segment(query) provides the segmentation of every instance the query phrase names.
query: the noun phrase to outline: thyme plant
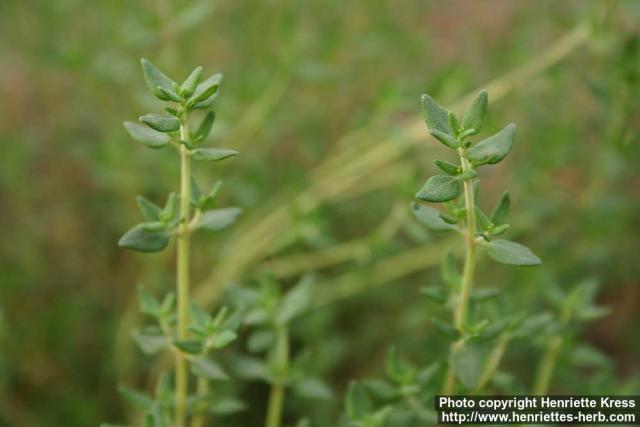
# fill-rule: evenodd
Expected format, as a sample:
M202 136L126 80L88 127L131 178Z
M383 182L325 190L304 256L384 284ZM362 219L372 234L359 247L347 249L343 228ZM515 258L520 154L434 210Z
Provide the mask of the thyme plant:
M541 263L540 259L526 247L513 241L498 238L510 228L507 221L510 205L510 193L504 193L490 216L485 213L477 205L479 179L477 171L481 167L499 163L508 155L513 144L517 125L510 123L497 133L474 144L470 138L480 132L484 123L488 105L488 94L483 90L465 112L460 121L453 113L446 110L427 94L421 97L425 121L432 136L456 153L459 164L435 159L435 164L444 174L430 177L415 196L419 202L445 203L445 212L440 211L430 206L419 203L413 204L413 211L419 220L434 231L457 231L463 236L465 247L465 258L460 284L454 283L453 308L453 325L460 337L452 346L449 366L443 390L443 394L452 394L455 389L456 374L455 370L456 360L467 358L463 349L466 341L478 332L478 325L469 320L469 301L473 289L478 247L485 249L490 258L502 264L521 266L533 266ZM482 325L481 330L489 325Z
M119 241L119 246L141 252L157 252L166 249L172 239L176 241L176 291L157 299L142 287L139 292L141 311L155 320L155 324L134 332L134 338L143 352L154 354L166 349L173 355L175 368L172 382L166 374L160 380L155 398L144 397L139 393L124 388L123 393L146 409L144 427L161 427L165 426L186 427L190 415L192 427L202 427L207 403L211 398L208 385L210 380L220 380L226 377L219 365L209 356L211 351L225 347L236 338L235 330L239 325L238 316L228 314L224 308L214 317L190 300L190 241L192 233L200 229L219 230L232 224L240 212L239 208L216 208L216 201L221 185L219 181L206 192L201 191L192 176L192 161L219 161L238 155L236 151L223 148L206 148L201 146L208 137L216 116L211 108L218 94L222 75L217 73L203 80L203 67L196 67L182 84L177 84L146 59L141 59L144 82L155 97L168 103L162 114L150 113L138 118L141 123L125 122L124 126L133 139L153 149L171 147L176 150L180 160L179 194L170 193L163 208L142 196L138 196L137 201L144 220L125 233ZM192 128L192 115L200 110L205 113L196 128ZM197 376L195 395L191 395L190 374Z
M305 350L299 351L292 343L292 334L296 321L309 312L313 298L313 280L311 276L304 276L291 288L283 291L282 286L269 276L261 278L259 288L248 287L234 290L235 303L244 313L244 324L250 328L246 341L249 354L258 354L258 358L250 356L236 356L236 376L248 379L254 379L266 382L270 388L264 427L283 427L285 417L284 410L287 396L291 395L306 401L326 401L332 397L330 389L319 379L309 375L308 358L309 354ZM308 426L309 420L303 417L295 426L300 427Z
M452 322L433 318L435 329L452 343L446 361L435 361L424 366L415 366L401 359L396 350L390 349L386 358L386 378L352 383L346 396L346 424L351 427L378 427L386 425L391 416L396 418L394 425L415 425L416 419L422 423L433 424L438 422L431 403L435 394L478 393L487 385L495 373L509 341L526 336L541 327L548 318L516 316L510 313L492 321L474 315L474 300L478 302L486 298L481 289L474 289L477 259L480 249L498 263L519 266L535 266L542 262L528 247L500 237L510 228L507 219L510 207L510 196L505 191L491 214L486 213L478 206L479 168L502 162L512 148L516 129L516 124L509 124L495 134L478 142L473 142L471 138L479 133L484 123L488 105L488 95L484 90L475 99L460 119L440 105L429 95L422 95L424 118L431 135L455 153L458 162L435 160L435 164L443 173L429 178L416 195L417 202L412 203L411 208L419 222L434 232L457 232L462 238L464 245L464 260L461 273L454 255L448 253L443 261L442 275L448 289L433 287L423 289L426 296L440 304L452 307ZM443 209L436 209L427 203L442 203ZM542 365L543 382L549 369ZM375 405L376 401L384 402L383 406Z

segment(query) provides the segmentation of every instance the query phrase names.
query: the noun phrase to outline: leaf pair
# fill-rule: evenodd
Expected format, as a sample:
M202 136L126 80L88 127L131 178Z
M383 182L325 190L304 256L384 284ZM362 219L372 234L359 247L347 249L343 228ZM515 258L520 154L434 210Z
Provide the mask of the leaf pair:
M140 210L145 218L148 222L141 223L128 230L121 238L118 243L119 246L134 250L141 252L157 252L166 248L170 240L170 233L179 224L178 211L178 196L171 192L163 209L142 196L137 196L137 201Z
M424 119L432 135L444 144L450 148L459 148L464 137L478 133L482 127L486 116L488 101L488 96L486 91L482 91L474 100L464 114L460 124L453 113L448 111L437 103L433 98L426 94L422 95L421 101L423 109Z
M149 61L143 58L141 62L145 83L151 92L160 100L180 103L184 103L187 110L203 108L207 108L212 104L216 97L222 76L218 72L200 83L202 72L202 67L198 67L194 69L184 82L180 86L167 76Z

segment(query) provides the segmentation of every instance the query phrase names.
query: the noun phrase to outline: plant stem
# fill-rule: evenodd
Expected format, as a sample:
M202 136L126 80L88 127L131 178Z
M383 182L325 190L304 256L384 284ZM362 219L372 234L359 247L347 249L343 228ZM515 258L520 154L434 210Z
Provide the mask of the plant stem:
M539 364L534 384L533 395L543 395L547 393L559 351L562 344L562 336L554 336L549 342L544 355Z
M182 221L177 239L177 336L179 340L188 340L189 313L188 309L189 303L190 255L189 251L190 237L189 229L191 176L189 154L186 146L180 145L181 171L180 196L180 217ZM186 401L188 389L188 361L183 353L176 351L175 382L175 427L184 427L186 423ZM189 141L189 132L185 119L180 126L180 135L182 140Z
M207 378L202 377L198 377L197 384L197 393L198 397L206 397L209 391L209 384ZM204 409L201 407L196 409L196 412L193 418L191 423L191 427L203 427L205 418Z
M562 335L555 335L548 341L546 350L538 366L534 383L533 392L534 395L543 395L547 393L550 385L553 372L558 355L563 343L563 339ZM572 299L568 299L565 303L562 311L560 315L560 325L565 326L570 322L572 315L572 310L574 302Z
M461 290L460 299L456 308L454 320L455 325L459 332L463 330L467 315L468 307L468 303L474 278L476 258L476 242L475 238L476 228L476 221L475 204L472 180L468 179L463 182L467 223L465 243L466 241L466 251ZM459 151L463 172L471 170L471 166L461 150Z
M467 218L465 241L466 247L465 260L460 294L454 312L454 325L459 332L463 335L468 309L468 304L474 278L476 259L476 219L475 204L472 180L467 178L463 183L465 204L466 220ZM455 377L450 365L445 378L444 394L452 394L455 386ZM460 157L463 173L472 170L471 164L467 160L463 149L459 147L458 152ZM452 344L451 349L451 354L462 346L463 342L461 339Z
M474 393L480 392L490 380L502 360L505 351L508 343L511 337L509 331L505 331L500 336L496 345L487 360L484 366L483 371L476 387Z
M265 427L281 427L282 411L284 402L285 390L284 383L286 374L288 369L289 357L289 341L287 328L283 326L278 328L277 335L277 339L274 357L277 375L272 385L270 395Z

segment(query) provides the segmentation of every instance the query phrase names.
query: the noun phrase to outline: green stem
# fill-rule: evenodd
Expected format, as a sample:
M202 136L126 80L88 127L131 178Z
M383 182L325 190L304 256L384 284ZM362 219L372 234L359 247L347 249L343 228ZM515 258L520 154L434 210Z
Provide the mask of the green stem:
M556 361L562 342L562 337L556 336L549 341L544 355L539 364L534 384L533 395L543 395L547 393L551 380Z
M467 178L463 183L465 204L466 219L467 219L465 238L466 250L461 289L457 304L454 310L454 324L457 330L462 334L464 333L464 327L468 312L468 305L474 278L476 259L476 219L475 204L472 180ZM443 389L443 393L448 395L453 393L455 385L455 377L451 367L449 367L445 379L445 384ZM461 147L458 151L460 157L463 173L472 170L472 166L466 158L464 151ZM459 340L451 345L451 353L457 351L463 344L463 340Z
M209 392L209 383L207 379L203 377L198 377L197 384L197 392L198 396L202 398L206 397ZM191 427L204 427L205 415L203 407L199 407L191 422ZM203 404L199 406L204 406Z
M484 366L483 371L474 392L477 393L481 391L491 379L502 359L508 343L511 337L509 332L505 331L500 336L496 345L487 360Z
M563 339L562 335L555 335L548 341L546 350L538 366L534 383L533 392L534 395L545 395L548 391L558 355L563 343ZM560 315L560 323L563 327L569 324L572 316L572 310L574 302L573 299L566 300L562 311Z
M280 427L282 419L282 412L285 394L285 388L284 383L288 368L289 358L289 341L287 327L280 327L277 333L277 339L274 357L277 375L272 385L270 395L265 427Z
M466 241L466 251L461 290L460 299L456 308L454 320L455 325L459 332L463 330L467 315L468 307L468 303L472 287L475 270L476 258L476 221L475 204L472 180L468 179L463 182L464 189L465 205L467 221L465 243ZM471 170L471 166L461 150L460 155L463 171L464 172Z
M190 234L189 230L191 177L189 153L186 146L180 145L181 171L180 198L180 213L181 222L177 239L177 336L179 340L188 340L189 308L190 257L189 249L190 243ZM175 380L175 427L184 427L186 423L186 401L188 389L188 360L182 352L176 351ZM189 141L190 135L185 119L180 128L180 135L182 140Z

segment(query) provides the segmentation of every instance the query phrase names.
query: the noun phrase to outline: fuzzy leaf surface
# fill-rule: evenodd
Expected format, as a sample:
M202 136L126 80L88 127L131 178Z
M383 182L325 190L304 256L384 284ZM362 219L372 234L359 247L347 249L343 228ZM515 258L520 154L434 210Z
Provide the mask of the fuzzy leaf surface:
M541 264L540 258L535 255L530 249L523 245L512 241L500 239L496 239L489 242L484 243L487 249L488 255L497 262L508 265L523 266L533 266Z
M496 134L486 139L481 141L469 149L466 154L466 157L473 162L479 165L484 164L496 164L505 158L511 149L516 131L516 125L511 123Z
M127 121L123 123L126 130L133 139L144 144L149 147L154 149L161 148L168 144L170 140L169 136L163 133L137 123Z
M442 175L436 175L429 178L419 192L414 196L419 200L427 202L444 202L455 199L460 193L459 183L454 177Z
M437 130L451 136L454 135L449 118L449 112L441 106L430 96L426 94L422 94L421 101L423 109L424 120L430 130Z
M487 92L483 90L477 96L465 112L462 118L462 126L465 130L474 129L474 134L478 133L481 129L486 115L488 102L488 96Z
M433 231L447 231L455 229L455 226L444 221L440 215L440 211L432 207L413 202L411 206L411 210L417 219L428 228Z

